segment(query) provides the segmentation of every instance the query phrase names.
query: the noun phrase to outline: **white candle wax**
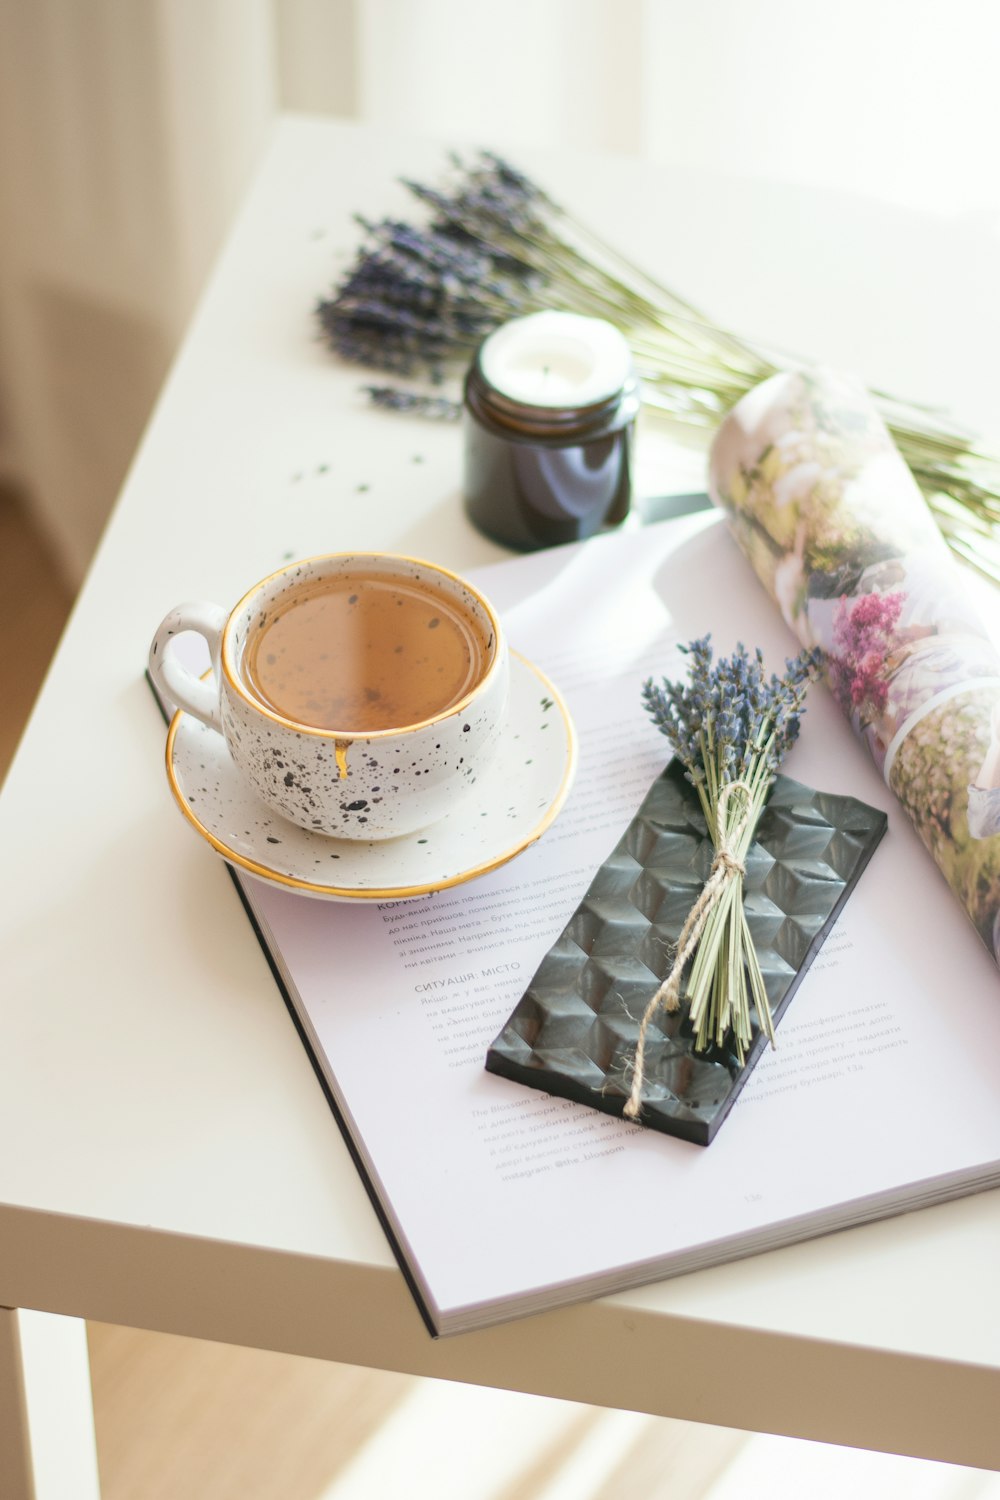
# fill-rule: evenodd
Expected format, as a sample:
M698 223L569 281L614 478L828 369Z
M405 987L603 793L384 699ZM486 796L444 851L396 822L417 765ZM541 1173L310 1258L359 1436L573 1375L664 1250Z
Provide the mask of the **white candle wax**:
M502 395L511 400L537 407L583 407L608 399L619 391L632 370L628 347L621 333L607 321L559 311L543 311L508 322L487 338L479 355L483 377Z

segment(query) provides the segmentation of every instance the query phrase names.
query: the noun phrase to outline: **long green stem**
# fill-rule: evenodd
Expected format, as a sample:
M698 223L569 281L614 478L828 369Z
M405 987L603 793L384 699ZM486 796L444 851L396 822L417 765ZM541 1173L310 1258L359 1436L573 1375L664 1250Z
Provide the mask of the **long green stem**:
M773 1044L774 1028L767 993L747 921L743 901L743 876L734 872L723 885L705 923L688 979L689 1017L699 1049L712 1041L721 1047L729 1034L741 1063L752 1039L751 998L757 1011L759 1025ZM745 860L773 778L770 767L774 729L767 718L759 727L743 779L748 792L729 796L724 810L720 810L720 795L723 783L716 761L712 725L709 718L700 738L705 781L697 786L713 847L726 847L741 865Z

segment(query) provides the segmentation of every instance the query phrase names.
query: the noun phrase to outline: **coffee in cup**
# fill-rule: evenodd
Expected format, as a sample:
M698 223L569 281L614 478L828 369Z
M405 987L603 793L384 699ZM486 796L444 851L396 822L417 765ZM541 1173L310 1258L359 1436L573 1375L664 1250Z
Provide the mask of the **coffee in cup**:
M497 750L506 714L509 674L507 647L496 614L482 594L457 575L420 560L388 554L334 554L291 564L254 586L229 613L211 604L183 604L166 616L151 645L150 674L165 696L224 736L233 761L264 802L295 823L321 834L373 840L408 833L437 820L475 779ZM176 636L191 629L208 641L213 672L200 680L185 668L170 645Z

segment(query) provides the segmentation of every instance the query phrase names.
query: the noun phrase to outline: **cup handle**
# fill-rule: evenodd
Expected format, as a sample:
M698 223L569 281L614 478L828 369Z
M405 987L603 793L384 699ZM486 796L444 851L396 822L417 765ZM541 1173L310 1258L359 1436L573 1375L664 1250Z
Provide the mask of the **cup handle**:
M149 655L149 673L154 683L169 701L222 734L219 689L222 635L228 616L224 609L216 604L189 602L175 607L164 619L153 638ZM190 630L202 635L209 647L212 671L211 679L200 679L178 659L174 649L175 637Z

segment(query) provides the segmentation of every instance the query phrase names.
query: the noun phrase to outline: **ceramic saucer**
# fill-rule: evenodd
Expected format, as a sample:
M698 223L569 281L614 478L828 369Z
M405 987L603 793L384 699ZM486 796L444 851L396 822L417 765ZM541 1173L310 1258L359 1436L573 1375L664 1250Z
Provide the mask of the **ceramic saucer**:
M222 736L181 711L172 719L167 744L167 771L172 791L187 820L228 862L272 884L329 900L398 899L422 896L463 882L498 868L535 842L556 818L568 793L576 763L576 737L570 716L557 690L539 668L512 652L510 713L504 741L490 766L443 819L411 835L370 842L336 839L294 825L270 810L248 788L233 763Z

